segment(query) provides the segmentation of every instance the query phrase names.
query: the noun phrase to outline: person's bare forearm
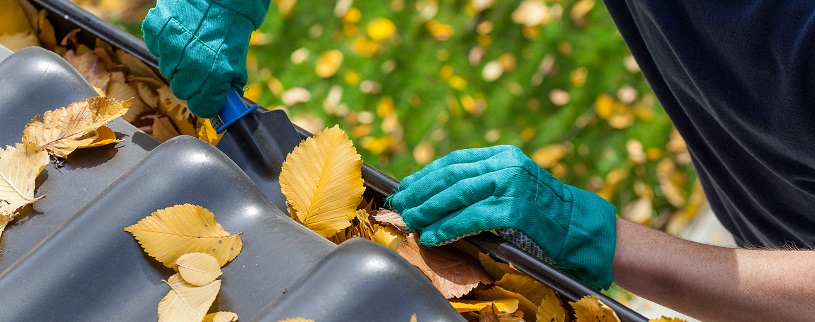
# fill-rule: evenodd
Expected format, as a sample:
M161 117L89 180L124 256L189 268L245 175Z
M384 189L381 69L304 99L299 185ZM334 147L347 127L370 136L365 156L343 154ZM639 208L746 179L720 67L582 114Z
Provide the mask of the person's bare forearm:
M789 251L732 249L686 241L618 218L617 223L617 244L613 267L613 273L618 285L641 296L694 317L707 321L801 321L815 319L815 270L815 251Z

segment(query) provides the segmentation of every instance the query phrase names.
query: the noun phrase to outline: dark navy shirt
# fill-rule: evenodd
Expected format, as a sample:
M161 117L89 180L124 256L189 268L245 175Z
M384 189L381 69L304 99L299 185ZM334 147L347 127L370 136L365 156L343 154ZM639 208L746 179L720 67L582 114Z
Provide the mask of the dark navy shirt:
M606 5L640 67L666 111L685 140L713 211L741 246L776 246L792 245L811 248L815 247L815 0L605 0Z

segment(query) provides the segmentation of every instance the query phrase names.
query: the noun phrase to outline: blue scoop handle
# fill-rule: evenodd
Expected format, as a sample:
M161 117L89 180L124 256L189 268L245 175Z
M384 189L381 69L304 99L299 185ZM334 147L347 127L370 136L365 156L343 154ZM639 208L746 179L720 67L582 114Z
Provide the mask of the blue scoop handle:
M217 116L210 119L212 125L218 134L223 133L226 129L228 127L244 116L250 113L260 106L257 104L247 107L237 90L234 86L230 86L225 105L219 112Z

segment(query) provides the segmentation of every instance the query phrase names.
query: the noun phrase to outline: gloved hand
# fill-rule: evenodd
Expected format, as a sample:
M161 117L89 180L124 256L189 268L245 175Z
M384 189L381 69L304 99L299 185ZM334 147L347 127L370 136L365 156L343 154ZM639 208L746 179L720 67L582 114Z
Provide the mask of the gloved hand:
M251 32L259 27L264 20L270 0L159 0L156 6L149 11L142 25L145 41L151 53L159 57L159 68L161 73L170 80L171 91L180 99L187 100L189 109L198 117L212 118L224 105L230 84L241 90L247 82L246 59Z
M466 236L489 230L497 230L503 237L536 256L552 264L597 290L607 288L613 281L612 268L616 239L616 208L595 194L562 183L513 146L495 146L495 147L454 151L404 179L399 186L397 192L388 198L388 202L403 218L409 230L421 231L420 243L427 246L446 244Z

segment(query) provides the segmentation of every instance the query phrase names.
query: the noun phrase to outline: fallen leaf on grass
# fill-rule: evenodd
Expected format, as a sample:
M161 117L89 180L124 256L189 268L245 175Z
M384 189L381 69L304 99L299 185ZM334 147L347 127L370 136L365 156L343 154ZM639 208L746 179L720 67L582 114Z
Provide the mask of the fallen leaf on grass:
M600 301L598 297L594 296L586 296L575 302L570 302L575 312L575 322L618 322L620 321L615 312L610 308Z
M497 310L506 313L513 313L518 310L519 301L516 299L508 298L504 299L491 301L467 300L462 300L450 301L451 305L460 313L471 312L478 312L488 307L495 306Z
M199 252L212 255L218 260L218 264L222 266L236 257L242 249L242 243L239 235L231 235L225 231L221 225L215 221L215 215L204 207L188 204L183 204L159 210L144 218L137 223L124 229L132 234L148 254L164 264L167 268L174 268L176 260L182 255L194 252Z
M35 179L49 162L48 154L39 149L32 143L18 143L14 146L6 146L5 150L0 150L0 234L8 222L12 219L18 209L28 204L33 203L42 197L34 198Z
M177 270L184 280L196 286L203 286L213 282L216 278L222 274L220 267L216 258L208 254L202 253L188 253L179 257L175 262Z
M479 283L488 284L494 282L483 269L466 254L448 245L429 248L418 245L416 235L411 233L398 249L398 253L409 262L421 270L431 281L436 288L448 299L461 297L477 287Z
M373 217L376 221L390 225L398 230L403 233L407 233L408 231L406 224L402 218L399 214L389 209L381 208L373 212Z
M24 130L23 137L23 142L32 142L50 154L61 158L65 158L76 149L92 144L98 137L97 129L102 125L125 114L132 101L119 101L102 97L95 97L78 102L73 103L66 107L44 113L41 123L39 115L31 120Z
M217 280L205 286L196 286L186 282L181 278L180 274L174 274L166 282L171 288L167 295L160 302L158 308L158 321L201 321L205 316L216 297L221 285L221 281Z
M331 237L341 230L351 225L351 221L356 215L356 206L360 204L364 190L361 168L362 160L345 133L337 126L321 131L305 140L290 153L283 164L279 180L282 192L286 197L294 219L324 237Z
M207 314L204 318L202 322L233 322L238 321L238 317L236 313L230 312L216 312L214 313Z

